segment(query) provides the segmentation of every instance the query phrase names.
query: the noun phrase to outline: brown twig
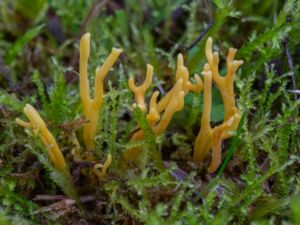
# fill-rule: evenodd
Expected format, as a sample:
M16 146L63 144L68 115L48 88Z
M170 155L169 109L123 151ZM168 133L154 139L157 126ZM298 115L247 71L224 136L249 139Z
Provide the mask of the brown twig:
M59 200L63 200L68 198L67 196L61 195L36 195L33 199L33 201L48 201Z
M205 29L206 30L203 30L193 42L187 47L186 47L185 51L187 52L189 51L197 45L199 41L200 42L201 41L210 29L211 28L213 23L211 21Z
M209 21L213 21L212 9L211 8L209 4L211 4L207 1L209 0L204 0L203 2L207 10L208 18L209 16Z
M93 17L97 17L99 14L102 8L106 6L106 4L111 0L94 0L89 11L88 12L86 16L81 24L79 33L76 39L79 39L86 31L86 29L88 25Z
M91 5L90 9L82 22L80 28L79 32L75 38L75 41L79 40L81 37L86 31L87 27L91 20L93 18L98 16L101 10L102 9L103 9L110 0L94 0L92 4ZM76 65L79 57L79 53L77 49L75 49L73 55L70 61L70 63L71 67L75 68ZM73 74L67 74L67 78L68 82L72 83L76 81L77 76L72 76L75 74L71 73Z
M190 51L191 49L195 47L198 43L199 42L201 41L210 29L212 27L213 23L213 18L210 6L209 7L209 2L206 0L204 0L204 7L206 7L208 15L209 22L207 28L203 30L195 40L187 47L185 49L186 52Z
M188 175L188 173L183 170L182 169L178 167L179 168L175 168L177 169L171 172L171 176L172 176L178 181L183 181L187 179ZM168 168L170 168L171 164L169 162L165 161L163 162L165 167Z
M289 49L288 42L288 38L287 36L284 40L285 52L287 57L288 63L290 69L292 80L293 89L296 90L297 86L296 85L296 81L294 69L292 57ZM294 93L295 100L297 100L297 95L298 94Z
M70 199L66 196L62 195L36 195L33 199L33 201L59 201L67 199ZM93 201L97 198L95 196L91 195L84 195L86 196L81 196L80 198L80 202L84 203Z
M86 168L92 168L96 163L97 162L85 161L75 161L76 165L76 166L72 173L73 178L75 182L78 182L80 175L81 169Z
M161 84L158 82L157 85L156 85L162 95L165 95L165 91ZM158 80L157 76L155 74L154 76L154 81L157 82Z
M300 94L300 90L287 90L290 92L296 94Z

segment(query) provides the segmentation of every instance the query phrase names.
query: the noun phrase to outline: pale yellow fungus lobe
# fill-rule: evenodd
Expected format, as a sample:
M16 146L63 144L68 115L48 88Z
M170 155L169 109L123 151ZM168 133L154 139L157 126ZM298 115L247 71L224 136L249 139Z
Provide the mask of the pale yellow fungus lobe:
M178 54L177 59L176 73L175 76L177 82L180 79L182 79L182 91L184 91L184 95L185 95L190 91L192 91L198 93L202 91L203 89L203 84L201 78L196 74L195 73L194 78L196 83L194 84L190 82L189 77L189 73L187 67L184 66L182 54ZM170 101L173 95L173 89L172 89L158 102L157 107L158 112L162 112L167 106L167 105Z
M111 154L108 154L107 158L104 164L98 163L94 165L93 170L96 175L97 176L99 180L103 180L105 177L108 169L112 162L112 158ZM99 168L101 168L101 172L99 172Z
M203 109L201 121L201 128L199 133L196 138L194 148L194 161L197 162L203 161L208 154L212 146L213 131L210 124L210 119L212 100L212 75L210 70L209 72L209 66L207 63L204 67L204 71L202 73L204 77L204 83L203 104Z
M176 81L180 80L178 79L183 79L183 85L182 90L183 90L185 95L190 91L197 92L201 92L203 89L203 84L198 74L195 74L194 77L196 83L194 84L190 82L189 77L189 72L187 68L187 67L184 66L183 61L183 56L180 52L177 57L177 62L176 77Z
M205 53L207 58L210 69L212 73L212 77L214 81L219 89L221 93L224 106L225 115L224 117L224 121L228 120L234 113L239 113L235 103L234 89L233 85L234 83L235 73L239 67L243 64L243 60L234 60L235 55L237 50L233 48L230 48L228 53L226 62L227 68L227 72L226 76L221 76L219 73L219 54L216 52L212 52L212 39L213 38L209 37L206 43Z
M164 132L169 124L174 114L182 109L184 105L184 91L182 91L183 80L179 79L176 83L172 89L173 94L172 97L166 106L160 120L157 125L153 126L152 130L154 134L158 135ZM157 108L156 107L156 111L159 112Z
M130 77L128 81L128 85L132 92L134 93L135 97L135 101L137 105L141 110L145 112L147 109L145 101L145 94L152 82L153 72L153 66L149 64L147 64L147 67L146 78L143 84L139 86L136 86L134 83L134 78L132 77Z
M67 166L63 155L57 144L56 140L48 129L45 123L33 106L26 104L26 105L23 110L24 113L29 120L29 122L26 122L18 118L16 118L16 123L21 126L27 128L32 129L34 133L38 134L40 137L43 143L46 147L47 148L49 157L51 161L58 170L62 171L66 171Z
M123 50L121 49L113 48L110 54L101 67L98 67L95 72L96 76L95 78L94 91L94 98L90 98L90 87L88 77L88 62L90 51L90 35L91 34L87 33L82 36L80 43L80 95L84 113L85 116L88 121L84 126L83 131L83 137L87 152L95 149L95 139L98 127L99 119L100 108L103 100L103 81L105 77L116 61Z
M71 153L73 156L74 161L82 161L81 155L80 152L81 149L80 144L76 136L75 132L72 132L71 136L70 137L71 142L74 146L71 151Z
M233 127L233 125L234 121L238 121L239 123L240 117L238 114L235 114L235 115L226 121L225 121L220 125L214 128L213 131L213 135L212 154L212 160L210 165L208 169L209 172L211 173L216 171L221 163L221 145L223 140L232 136L232 134L229 135L228 132L229 130L234 131L232 130L237 128Z
M212 51L212 39L210 36L206 43L205 53L207 58L208 64L205 65L204 72L205 77L209 72L211 75L213 80L216 84L221 93L222 98L224 105L224 112L225 110L224 120L222 124L212 129L210 125L211 99L211 95L209 98L206 90L204 90L204 104L202 116L201 129L194 144L194 161L197 162L204 160L212 148L212 160L208 170L210 172L215 172L221 163L221 145L223 140L231 137L237 128L240 120L240 111L236 106L234 92L234 83L235 73L239 67L243 64L243 60L234 60L237 50L233 48L230 48L228 53L226 62L227 68L227 73L224 77L219 74L219 54ZM204 84L204 89L206 89L206 84Z
M153 129L155 125L159 120L160 119L160 115L158 111L157 110L157 98L159 95L159 91L155 91L152 95L151 97L149 106L150 106L148 115L147 116L147 120L150 128Z

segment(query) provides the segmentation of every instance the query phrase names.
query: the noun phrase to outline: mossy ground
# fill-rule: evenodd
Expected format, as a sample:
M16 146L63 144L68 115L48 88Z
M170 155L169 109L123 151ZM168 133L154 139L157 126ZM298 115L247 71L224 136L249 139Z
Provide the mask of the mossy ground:
M0 224L225 224L300 224L300 157L300 100L299 90L300 86L300 0L231 1L217 0L212 1L156 0L101 1L39 0L34 1L26 0L16 1L2 0L0 4ZM193 143L198 132L202 108L202 94L190 94L186 96L184 109L175 115L165 134L156 137L149 131L144 114L131 108L134 98L127 85L128 78L133 75L143 80L147 62L154 66L155 80L146 98L156 89L169 90L173 84L177 53L182 52L190 72L200 73L205 62L204 45L208 36L212 36L215 42L214 48L221 53L221 73L225 74L225 57L230 46L240 49L236 58L245 60L236 77L236 95L238 106L245 115L240 128L235 137L225 141L223 148L224 167L214 174L206 172L210 159L196 166L192 161ZM87 31L92 34L91 55L89 66L91 81L96 67L103 62L113 46L123 48L124 52L105 82L105 93L95 154L99 162L103 162L108 152L113 155L113 161L105 180L98 182L84 175L92 163L74 161L71 152L75 146L71 140L74 132L80 139L84 122L78 87L78 56L79 37ZM15 124L15 117L23 117L22 110L26 102L34 105L38 110L57 140L70 167L72 176L68 180L52 166L38 137ZM134 146L145 146L138 166L123 171L119 169L119 160L122 152ZM219 92L215 88L213 95L212 125L220 124L223 118L223 104ZM129 143L130 136L138 124L145 130L145 141ZM158 164L156 159L158 154L162 156L164 167Z

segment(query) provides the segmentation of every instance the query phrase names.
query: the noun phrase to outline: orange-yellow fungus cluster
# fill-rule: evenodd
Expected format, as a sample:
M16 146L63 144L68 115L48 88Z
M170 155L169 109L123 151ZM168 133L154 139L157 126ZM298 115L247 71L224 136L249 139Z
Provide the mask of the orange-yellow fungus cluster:
M83 126L83 139L85 144L86 150L82 155L80 151L81 149L75 134L72 134L72 142L76 147L71 151L75 159L80 160L84 159L93 160L92 153L95 148L95 141L99 120L100 109L103 99L103 80L116 61L123 50L121 49L113 48L112 51L101 67L98 67L95 72L96 73L94 88L94 98L90 98L90 89L88 77L88 62L90 51L90 34L86 33L80 40L80 95L83 108L84 114L88 122ZM29 118L30 122L23 121L17 118L16 122L23 127L30 128L37 132L48 149L49 158L58 170L62 171L66 169L66 163L62 154L54 138L47 128L44 122L35 109L30 105L26 105L24 108L25 115ZM97 163L93 168L93 171L98 178L101 179L105 177L106 172L112 161L112 157L109 153L104 164ZM101 167L101 172L98 171Z
M197 73L194 78L197 84L192 84L189 80L189 73L183 62L183 58L180 53L177 59L176 82L172 89L157 103L157 99L159 92L157 91L152 94L148 110L145 101L145 93L152 83L153 69L152 65L147 65L147 70L145 82L139 87L135 86L133 77L129 79L129 87L135 95L136 105L143 111L147 113L147 121L149 126L156 135L163 133L169 124L175 112L180 111L184 105L184 97L189 91L198 92L204 90L203 97L203 109L201 121L201 128L194 145L194 161L198 163L206 158L212 149L212 161L207 171L214 172L219 166L221 162L221 145L223 140L232 136L238 125L240 120L240 113L235 103L234 89L233 85L234 81L235 73L243 62L242 60L233 60L237 50L230 47L227 59L227 73L225 77L219 75L219 54L216 52L212 53L212 38L208 38L205 51L208 63L204 65L202 74L204 77L204 85ZM211 129L210 120L212 100L212 83L213 81L221 92L225 114L223 123ZM129 161L136 160L141 150L138 146L127 150L124 154L125 161ZM139 140L144 138L144 133L141 129L132 134L131 141Z
M45 123L33 106L32 106L27 103L23 110L24 114L26 115L30 122L26 122L18 118L16 118L16 123L21 126L23 127L32 129L35 133L39 135L43 143L46 147L47 148L49 157L51 161L58 170L62 171L66 171L67 166L63 155L57 144L56 140L48 129Z
M203 111L201 121L201 129L196 139L194 147L194 161L197 162L203 161L207 156L210 150L212 150L212 160L208 170L210 172L214 172L219 166L221 162L221 145L223 140L231 137L236 130L240 120L240 111L236 106L233 86L235 74L238 68L242 65L243 61L234 59L237 50L233 48L230 48L228 54L226 63L227 65L227 73L225 77L219 75L219 54L216 52L212 52L212 37L207 39L205 51L208 63L205 64L203 73L204 77L204 90ZM221 93L225 112L223 123L212 129L210 125L211 101L211 80L213 80L216 84Z
M136 104L142 111L147 112L146 118L149 126L154 134L158 135L164 132L167 128L174 114L182 109L184 105L184 96L190 91L197 92L201 92L203 88L203 84L199 76L196 73L194 77L196 84L192 84L189 79L189 74L188 70L184 65L183 58L182 54L179 54L177 59L176 78L176 83L168 93L157 103L157 99L159 95L159 91L155 91L152 95L150 100L149 109L147 109L145 101L145 94L152 82L153 72L153 67L148 64L145 82L139 86L135 86L133 78L130 78L128 83L130 88L135 96ZM135 147L128 150L124 153L123 157L125 161L135 161L137 158L141 150L139 147ZM140 129L132 135L131 140L132 141L140 140L144 138L144 131Z
M150 128L155 135L162 134L167 128L174 114L179 111L184 107L184 96L190 91L200 93L203 89L203 110L200 124L201 128L195 141L193 158L196 163L203 161L209 154L212 150L212 159L208 171L213 173L218 168L221 162L221 147L222 141L232 136L238 126L240 119L240 112L236 105L234 93L234 83L235 73L244 61L234 59L237 50L233 48L229 49L226 62L227 68L227 73L224 77L219 74L219 54L212 51L212 38L207 39L205 51L207 62L203 68L202 74L204 77L204 83L196 73L194 77L195 83L192 83L189 79L189 72L184 63L182 54L178 54L175 77L176 81L173 87L158 102L159 91L155 91L151 96L148 106L145 100L146 93L152 83L153 75L153 68L149 63L147 66L146 78L143 84L136 87L133 76L129 79L128 84L135 97L135 102L134 107L139 107L146 115L146 119ZM84 114L87 120L83 128L83 139L85 146L85 152L79 152L81 148L75 134L71 137L76 147L73 152L76 159L83 159L93 160L93 152L95 149L95 140L99 123L100 110L103 99L103 80L118 58L123 50L119 49L113 48L110 54L101 67L97 68L95 72L94 97L90 97L90 86L88 78L88 62L90 51L90 34L86 33L80 40L80 96ZM30 128L41 136L42 142L46 145L50 159L59 171L64 171L67 166L63 156L54 138L37 112L31 105L24 106L24 112L30 121L28 123L17 118L16 122L23 127ZM221 93L225 113L223 123L213 128L211 127L210 118L212 106L212 85L213 81ZM100 179L104 178L106 172L112 161L112 157L109 153L104 164L96 163L92 170L96 176ZM136 161L142 149L141 147L134 147L124 152L122 163L126 164L130 161ZM136 141L144 138L144 130L138 129L131 137L130 141Z

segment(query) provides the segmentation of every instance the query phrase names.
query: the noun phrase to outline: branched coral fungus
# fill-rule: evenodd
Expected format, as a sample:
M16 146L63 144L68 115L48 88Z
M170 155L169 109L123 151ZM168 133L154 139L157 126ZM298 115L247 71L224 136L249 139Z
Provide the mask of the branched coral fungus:
M194 161L197 162L204 160L207 156L210 150L212 149L212 160L208 169L210 173L213 172L217 169L221 162L221 144L223 140L232 136L234 131L236 130L240 120L240 112L236 106L233 86L235 74L238 68L242 65L243 61L241 60L233 60L237 50L233 48L230 48L227 58L227 73L225 77L219 75L219 54L216 52L212 52L212 38L208 38L205 51L208 63L205 65L203 74L206 78L212 76L213 81L215 82L221 93L225 112L224 120L222 124L212 129L210 125L211 101L211 81L207 78L204 83L204 104L201 123L201 129L194 144Z
M87 159L92 159L92 152L95 148L95 141L96 135L98 128L100 109L103 99L103 81L105 77L116 61L123 50L121 49L113 48L110 54L101 67L98 67L95 72L96 76L95 78L94 91L94 98L90 98L90 89L88 77L87 72L88 62L90 51L90 34L86 33L81 39L80 44L80 95L84 113L85 116L88 121L83 128L83 137L87 153L83 156ZM98 163L94 166L93 171L99 179L104 179L106 172L112 161L112 156L109 154L104 164ZM99 168L102 168L101 172L98 171Z
M189 73L183 62L183 56L179 54L177 60L176 79L176 83L170 91L157 103L157 99L159 92L154 92L151 98L148 111L145 102L145 94L152 82L153 69L151 65L147 65L147 73L145 82L139 87L135 86L132 77L129 81L129 87L134 93L137 106L141 108L142 111L147 112L147 122L153 133L157 135L163 133L169 124L174 113L181 110L184 104L184 97L189 91L200 92L204 89L203 111L202 115L200 131L195 141L194 150L194 161L197 162L203 161L212 149L212 161L207 171L213 172L217 169L221 162L221 145L223 140L232 136L238 125L240 120L240 113L235 103L234 89L233 85L236 70L242 65L243 61L234 59L237 50L230 47L227 59L227 73L224 77L219 74L219 54L216 52L212 53L212 38L208 38L205 51L208 63L205 64L202 73L204 76L204 86L199 76L195 74L194 78L197 83L193 84L189 81ZM221 92L225 113L224 120L222 124L212 128L210 124L210 119L212 99L212 81L214 81ZM126 151L124 155L125 160L136 160L142 148L135 147ZM138 130L131 136L131 141L140 140L144 138L144 130Z
M43 143L46 147L47 148L49 157L51 161L57 169L63 172L66 171L67 164L66 163L63 155L57 144L56 140L48 129L45 123L33 106L26 104L26 105L23 110L24 114L26 115L30 122L26 122L18 118L16 118L16 123L21 126L23 127L32 129L33 131L39 135Z
M83 132L83 137L86 148L86 152L80 156L80 146L75 134L72 135L72 141L76 147L72 151L75 159L80 160L83 158L88 159L93 159L92 155L89 154L91 150L94 150L95 146L95 139L98 126L100 109L103 99L103 80L122 52L122 49L113 48L112 51L101 67L97 68L95 73L96 73L94 89L94 98L90 98L90 90L87 72L88 61L90 50L90 34L88 33L81 38L80 45L80 95L84 113L86 118L89 121L84 125ZM48 152L50 159L59 171L64 171L66 167L66 163L62 154L54 138L37 112L31 105L26 105L24 108L24 113L29 118L30 122L23 121L18 118L17 117L16 122L23 127L30 128L37 132L48 149ZM100 179L104 178L106 172L112 161L111 155L109 154L104 164L96 163L93 170L97 177ZM99 168L102 168L101 172L98 171Z
M148 89L152 82L153 72L153 66L149 64L148 63L147 68L146 79L142 85L138 86L137 87L134 83L134 78L132 77L129 78L128 83L130 89L131 89L135 96L135 99L136 103L138 106L142 111L146 111L145 94L147 89Z
M98 67L95 72L96 76L95 79L94 92L94 96L93 100L90 96L90 90L88 76L87 74L88 60L90 52L90 34L86 33L81 39L80 44L80 95L84 113L85 116L88 121L84 126L83 131L83 137L86 148L87 151L94 150L95 146L95 139L98 127L99 117L99 113L100 109L103 99L103 80L122 52L122 49L113 48L111 53L100 68Z
M193 84L189 81L189 74L188 69L184 66L182 54L179 54L177 60L176 79L176 83L166 95L157 103L157 98L159 94L159 91L155 91L152 95L150 101L148 112L145 101L145 95L146 91L149 87L151 85L153 72L153 67L148 64L145 82L139 87L135 86L133 78L129 78L129 87L133 92L135 96L136 104L142 111L147 112L146 118L149 126L154 134L157 135L162 134L167 128L174 114L182 109L184 105L184 96L190 91L197 92L201 92L203 88L203 84L200 78L196 73L194 77L196 82L197 83ZM125 161L135 161L137 158L141 150L139 147L135 147L128 150L124 153L123 157ZM144 138L144 131L140 129L133 134L130 140L133 141L140 140Z

